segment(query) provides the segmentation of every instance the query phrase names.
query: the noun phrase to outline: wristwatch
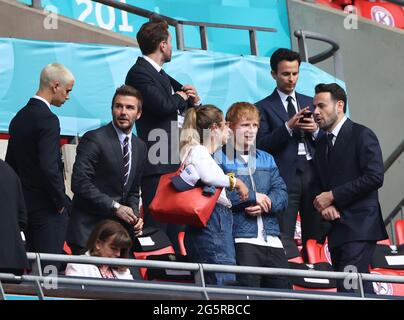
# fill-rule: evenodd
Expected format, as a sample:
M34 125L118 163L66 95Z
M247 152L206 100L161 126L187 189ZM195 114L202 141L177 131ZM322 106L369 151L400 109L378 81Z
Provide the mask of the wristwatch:
M119 203L114 200L113 199L112 206L113 210L116 211L120 208L121 204L120 206L120 203Z

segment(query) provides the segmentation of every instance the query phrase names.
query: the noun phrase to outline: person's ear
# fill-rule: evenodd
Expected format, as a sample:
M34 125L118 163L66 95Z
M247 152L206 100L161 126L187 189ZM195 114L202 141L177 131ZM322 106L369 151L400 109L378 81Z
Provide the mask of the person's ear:
M137 121L141 116L142 112L140 110L137 114L136 119Z
M59 81L53 81L50 85L53 93L54 95L57 91L57 90L60 86L60 85Z
M270 72L273 79L276 80L276 77L277 73L275 71L271 70L271 72Z
M337 103L337 107L338 113L344 113L344 102L342 100L338 100Z

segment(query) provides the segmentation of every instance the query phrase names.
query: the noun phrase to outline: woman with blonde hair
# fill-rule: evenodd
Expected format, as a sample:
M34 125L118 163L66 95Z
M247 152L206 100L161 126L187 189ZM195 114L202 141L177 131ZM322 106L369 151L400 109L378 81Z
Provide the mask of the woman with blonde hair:
M111 258L129 258L130 250L132 246L132 241L126 229L118 222L111 220L102 220L94 228L87 242L87 250L84 256L89 256ZM65 275L70 276L121 279L134 280L128 268L123 266L113 267L105 265L100 265L69 263L66 268Z
M206 105L196 109L192 108L187 111L180 137L180 150L181 160L185 167L192 165L200 178L201 182L205 185L237 190L241 199L247 198L248 190L241 179L236 179L233 174L226 175L211 156L220 147L228 141L229 130L222 111L213 105ZM232 221L231 203L226 196L225 189L223 189L213 212L205 228L200 228L188 226L186 230L185 241L187 252L193 262L232 265L236 265L234 244L232 234ZM206 283L221 285L235 281L235 275L230 273L207 273L205 277Z

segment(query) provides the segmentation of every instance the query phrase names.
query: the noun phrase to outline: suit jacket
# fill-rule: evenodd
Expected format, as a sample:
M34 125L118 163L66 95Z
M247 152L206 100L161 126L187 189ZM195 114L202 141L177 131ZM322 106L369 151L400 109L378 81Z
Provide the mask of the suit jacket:
M20 231L24 229L27 221L27 217L25 203L22 191L20 180L11 167L1 160L0 161L0 245L0 269L23 269L28 267L28 263L25 250L21 236Z
M289 189L292 184L296 172L298 157L298 147L300 135L300 131L294 129L292 137L286 128L285 123L290 119L285 109L281 99L276 88L271 95L256 103L259 110L261 118L260 123L260 127L257 136L257 147L270 153L274 156L276 163L285 182ZM313 113L313 102L312 98L296 92L296 98L299 106L302 108L309 106ZM314 156L315 146L315 142L310 133L305 133L307 146L312 156ZM318 139L321 134L319 133Z
M67 236L68 243L85 247L88 238L95 225L103 219L114 218L114 213L111 207L113 200L130 207L139 217L139 187L147 154L145 143L133 134L131 140L132 146L131 169L127 184L124 187L123 168L123 155L118 136L112 123L88 132L83 136L77 148L77 153L72 176L72 190L74 194Z
M9 127L10 138L7 150L6 160L20 177L28 212L46 208L55 211L69 205L69 200L65 194L65 189L60 149L60 129L59 120L56 115L52 113L48 107L43 101L33 98L31 98L26 106L20 110L12 120Z
M172 94L171 85L175 92L181 90L182 85L170 76L166 77L162 76L152 65L143 58L139 57L136 62L128 72L125 83L137 89L141 92L143 99L142 115L136 122L137 135L146 142L147 148L150 153L145 169L144 176L160 174L159 175L175 171L179 165L179 133L177 121L178 112L183 113L189 104L179 94ZM157 137L152 134L149 138L149 135L153 129L161 129L157 133ZM160 151L156 152L157 147L160 147Z
M334 197L334 204L341 213L341 218L332 222L332 228L328 236L330 248L339 246L347 242L369 240L379 240L388 238L382 218L378 197L378 189L383 185L384 170L381 150L376 135L369 129L347 119L338 134L328 160L327 159L327 136L320 137L315 158L315 164L318 180L319 192L332 190Z

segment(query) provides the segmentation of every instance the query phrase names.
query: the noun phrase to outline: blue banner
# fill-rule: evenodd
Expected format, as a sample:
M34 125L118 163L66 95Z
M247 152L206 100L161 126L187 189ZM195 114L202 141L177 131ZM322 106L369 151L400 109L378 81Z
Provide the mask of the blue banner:
M125 3L180 20L252 26L268 27L277 29L277 33L257 32L257 38L259 53L263 56L270 56L275 49L279 47L290 48L291 44L286 1L272 0L117 0L117 2ZM89 0L41 0L45 11L53 12L108 30L116 32L135 38L140 27L147 19ZM249 36L248 31L214 28L207 28L209 50L237 54L250 54ZM192 26L184 26L185 46L189 48L201 48L199 28ZM31 0L18 0L24 3L31 3ZM175 35L175 30L171 28L171 34ZM173 41L175 46L175 39L173 35Z
M62 63L72 71L76 79L75 85L68 101L60 108L52 107L53 111L60 117L62 135L82 135L87 131L108 123L111 119L111 100L116 88L123 84L127 73L140 54L140 50L136 48L102 45L93 45L0 38L0 132L7 132L9 124L14 115L23 107L38 88L40 72L45 65L55 62ZM256 102L271 93L275 87L275 83L270 74L269 58L262 57L244 56L204 51L174 51L172 61L164 65L164 69L181 83L195 85L204 103L214 104L226 111L233 102L240 101ZM344 83L310 64L302 63L297 90L313 97L315 84L322 82L338 82L344 87Z

